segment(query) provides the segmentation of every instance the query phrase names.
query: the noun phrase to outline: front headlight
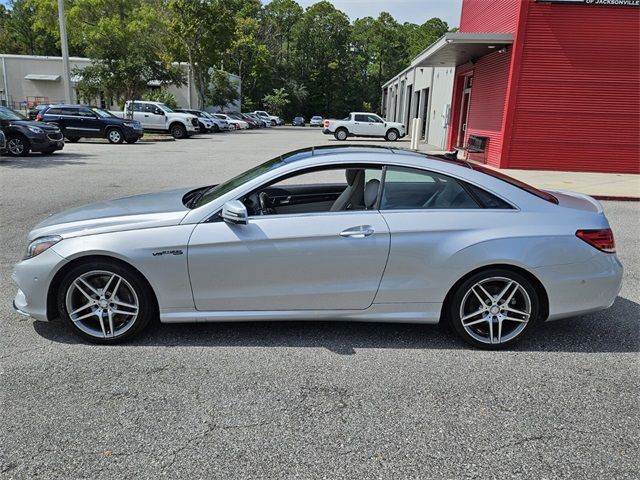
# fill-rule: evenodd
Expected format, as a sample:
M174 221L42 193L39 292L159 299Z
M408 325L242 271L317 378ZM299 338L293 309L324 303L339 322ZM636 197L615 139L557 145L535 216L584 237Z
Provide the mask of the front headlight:
M62 237L55 235L50 236L46 236L40 237L34 240L28 245L26 253L24 259L32 258L42 253L54 245L62 240Z
M135 128L135 124L131 122L124 122L124 126L131 128Z
M29 126L26 128L32 132L37 134L41 134L44 133L44 130L39 127L33 126Z

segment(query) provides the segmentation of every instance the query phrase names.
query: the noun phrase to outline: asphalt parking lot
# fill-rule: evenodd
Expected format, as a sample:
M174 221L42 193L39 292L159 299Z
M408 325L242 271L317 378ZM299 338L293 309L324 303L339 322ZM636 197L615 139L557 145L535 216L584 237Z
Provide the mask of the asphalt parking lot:
M22 257L29 228L50 213L89 202L168 188L216 183L285 151L334 141L317 130L281 128L204 136L182 141L111 145L99 142L71 144L51 157L0 160L0 387L1 391L0 478L299 478L303 479L378 478L523 478L639 478L639 459L640 237L640 202L604 202L626 271L622 292L609 311L542 325L510 352L475 351L438 327L357 323L262 323L159 326L126 346L102 347L83 343L60 324L35 322L16 315L10 306L15 291L10 277L13 264Z

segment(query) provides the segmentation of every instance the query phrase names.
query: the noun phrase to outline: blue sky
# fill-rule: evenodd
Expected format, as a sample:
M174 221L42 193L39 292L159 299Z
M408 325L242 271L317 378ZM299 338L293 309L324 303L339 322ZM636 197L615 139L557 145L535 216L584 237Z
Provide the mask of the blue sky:
M352 20L367 16L376 16L383 11L388 11L400 22L411 22L420 24L432 17L439 17L446 21L450 27L458 26L459 22L462 0L333 0L332 3L339 9L345 12ZM297 0L304 8L320 0ZM8 0L0 0L0 4L8 4ZM263 0L263 4L269 2Z
M334 0L330 2L337 8L345 12L352 20L367 16L376 16L383 11L387 11L399 22L409 22L420 24L433 17L439 17L448 23L451 28L459 25L462 0ZM320 0L297 0L304 8Z

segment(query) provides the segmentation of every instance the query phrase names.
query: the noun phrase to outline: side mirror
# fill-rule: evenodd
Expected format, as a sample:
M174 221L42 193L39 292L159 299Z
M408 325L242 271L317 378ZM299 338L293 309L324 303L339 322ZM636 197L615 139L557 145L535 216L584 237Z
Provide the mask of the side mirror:
M247 210L245 206L241 201L237 200L226 202L223 206L221 216L224 221L231 224L239 224L246 225L248 222L248 214Z
M158 115L164 116L165 114L163 110L159 108L156 108L154 112L157 116Z

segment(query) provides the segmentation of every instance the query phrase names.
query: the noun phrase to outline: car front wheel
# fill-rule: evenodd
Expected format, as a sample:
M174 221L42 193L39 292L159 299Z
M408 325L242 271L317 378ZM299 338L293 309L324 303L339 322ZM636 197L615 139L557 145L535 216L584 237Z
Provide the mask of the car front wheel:
M124 139L122 132L118 129L117 128L113 128L108 131L107 136L109 143L115 144L119 144L123 143Z
M153 294L149 286L139 273L118 263L106 261L90 261L72 268L61 281L57 298L58 310L62 318L69 323L76 334L94 343L109 344L121 342L141 332L156 312Z
M396 141L399 137L399 135L397 131L392 129L388 131L385 137L387 141Z
M31 148L27 139L21 135L8 135L6 145L6 150L9 155L14 157L27 156Z
M513 271L501 269L493 269L477 273L462 283L454 294L450 307L449 314L453 327L461 338L471 345L485 349L503 349L521 339L533 326L538 318L540 309L539 298L535 288L527 278Z
M172 125L170 129L170 132L172 136L176 139L183 139L188 137L187 131L183 124L175 123L177 124Z

